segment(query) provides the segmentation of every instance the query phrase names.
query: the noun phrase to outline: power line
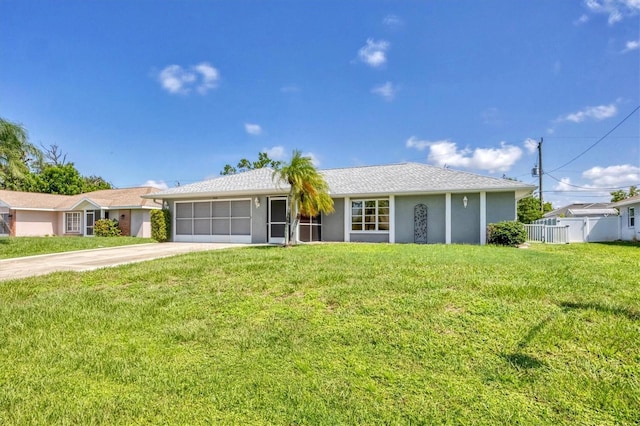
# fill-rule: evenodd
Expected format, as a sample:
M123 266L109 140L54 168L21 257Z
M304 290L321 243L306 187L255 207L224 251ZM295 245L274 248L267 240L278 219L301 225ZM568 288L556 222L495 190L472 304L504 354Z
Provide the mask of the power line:
M635 109L624 118L620 122L594 143L582 152L572 159L564 164L548 172L545 172L545 174L551 173L563 168L579 158L601 142L608 136L612 133L619 127L629 118L636 112L640 109L640 104Z
M640 185L640 184L634 185L630 185L619 187L588 187L571 184L558 179L548 173L544 174L556 181L564 185L585 190L597 191L601 190L604 191L624 189L628 188L631 186L635 186Z

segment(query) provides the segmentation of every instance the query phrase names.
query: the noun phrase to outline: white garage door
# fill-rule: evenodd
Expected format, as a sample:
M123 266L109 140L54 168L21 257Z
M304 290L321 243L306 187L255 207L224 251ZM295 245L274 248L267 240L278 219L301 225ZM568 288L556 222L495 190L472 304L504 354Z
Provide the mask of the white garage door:
M175 222L174 241L183 242L226 242L251 243L251 200L227 200L223 201L175 202Z

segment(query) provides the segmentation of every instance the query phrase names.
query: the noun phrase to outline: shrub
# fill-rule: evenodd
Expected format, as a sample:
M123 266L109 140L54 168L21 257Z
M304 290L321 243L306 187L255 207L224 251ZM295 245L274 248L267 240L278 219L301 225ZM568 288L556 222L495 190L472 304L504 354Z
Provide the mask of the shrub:
M121 236L121 231L118 226L118 222L116 220L106 219L101 219L94 222L94 235L98 237L106 237Z
M151 210L151 235L153 239L159 242L165 242L169 240L171 233L171 215L168 209L164 209L160 210Z
M507 246L516 246L525 242L527 235L524 225L522 223L515 221L505 221L488 225L488 243L491 244Z

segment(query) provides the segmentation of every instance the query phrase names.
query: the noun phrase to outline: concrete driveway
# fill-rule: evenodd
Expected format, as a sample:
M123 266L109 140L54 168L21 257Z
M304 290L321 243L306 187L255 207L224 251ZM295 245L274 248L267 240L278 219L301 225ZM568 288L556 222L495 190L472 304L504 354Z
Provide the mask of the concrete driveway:
M213 250L236 247L250 246L246 244L198 243L152 243L97 249L25 257L0 260L0 280L6 280L46 274L59 271L85 271L160 258L191 252Z

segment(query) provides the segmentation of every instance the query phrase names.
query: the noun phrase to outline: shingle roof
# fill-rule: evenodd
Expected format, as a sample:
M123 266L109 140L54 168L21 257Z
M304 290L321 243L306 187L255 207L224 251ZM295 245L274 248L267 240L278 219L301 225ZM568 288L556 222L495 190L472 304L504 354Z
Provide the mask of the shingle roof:
M460 192L473 190L496 191L504 190L529 191L534 190L534 186L515 181L490 177L417 163L402 163L396 164L321 170L329 186L331 196L337 196L425 193ZM184 198L194 196L215 196L251 194L286 193L288 185L278 185L272 180L273 170L265 168L217 178L166 190L147 195L151 198Z
M613 207L620 207L632 204L640 203L640 195L630 197L626 199L619 201L615 203L612 203L608 206Z
M150 199L144 199L140 197L158 190L156 188L148 187L136 187L131 188L103 190L71 196L63 195L1 190L0 191L0 204L15 209L67 210L84 200L88 200L103 208L145 207L150 208L157 208L161 205Z
M570 216L602 215L614 215L618 212L612 209L611 209L608 203L575 203L573 204L567 205L553 210L544 214L545 218L551 217Z
M490 177L418 163L402 163L386 165L357 167L325 170L323 173L333 195L352 195L381 194L386 193L391 194L435 192L459 192L471 190L532 190L536 187L521 182L498 178Z

